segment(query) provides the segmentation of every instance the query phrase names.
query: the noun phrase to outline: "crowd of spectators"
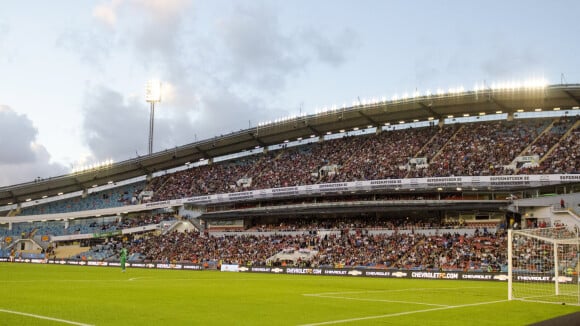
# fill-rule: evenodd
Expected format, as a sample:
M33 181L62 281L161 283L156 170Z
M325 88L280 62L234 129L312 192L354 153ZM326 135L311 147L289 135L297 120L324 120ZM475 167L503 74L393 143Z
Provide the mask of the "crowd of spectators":
M186 262L202 264L238 264L246 266L260 266L286 264L314 267L362 267L408 269L449 270L492 270L496 271L505 266L506 240L505 233L501 230L491 232L477 229L472 234L461 234L454 232L444 232L436 235L411 232L371 233L364 229L352 229L328 233L302 232L267 234L252 233L238 234L203 235L197 232L173 232L163 235L152 235L134 240L130 243L130 252L149 262ZM310 260L283 262L268 259L278 253L289 249L313 251L317 253Z
M5 237L7 236L21 238L31 238L35 236L58 236L80 234L90 234L110 232L141 226L154 224L158 224L163 221L167 221L175 219L171 213L161 213L159 214L144 214L127 217L90 218L84 219L72 220L68 222L62 221L39 221L28 223L14 223L12 229L5 226L0 227L0 237Z
M143 181L96 192L92 192L85 195L66 199L58 200L22 208L20 215L32 215L49 214L100 209L112 207L119 207L138 203L138 197L145 186L145 182Z
M225 162L219 162L158 177L150 183L149 188L155 192L153 200L165 200L200 195L322 183L412 177L427 177L500 175L531 172L526 169L518 170L511 164L520 155L538 155L545 161L532 173L578 173L578 131L572 132L566 139L562 139L578 119L545 119L518 119L510 121L505 120L381 131L375 134L360 136L350 136L273 151ZM415 167L409 164L409 158L426 158L429 165Z
M576 173L580 173L580 127L577 127L569 133L566 137L557 144L553 150L537 167L533 167L522 169L521 173L536 174L558 173L563 174Z
M90 210L138 203L140 191L147 190L153 191L153 201L173 199L202 195L322 183L397 178L433 177L541 173L580 173L579 128L569 132L579 118L551 118L504 120L391 130L358 136L349 136L275 150L226 161L217 162L155 177L146 184L142 182L88 194L83 196L25 207L19 214L28 215ZM521 169L507 168L517 157L524 155L539 155L540 165ZM410 158L426 158L428 165L416 167L408 162Z
M351 217L329 217L327 218L314 216L310 217L298 217L280 218L274 223L265 223L258 221L254 222L251 226L247 227L246 231L255 231L259 232L272 231L298 231L321 230L352 230L356 229L377 230L409 230L432 229L446 229L470 227L465 221L461 222L454 220L446 220L430 217L420 217L416 216L408 217L382 217L365 215L365 216L355 218Z
M421 177L497 175L513 174L512 170L506 168L528 145L534 141L537 137L549 124L550 120L540 119L542 120L530 119L529 120L499 121L484 122L461 125L459 129L433 158L429 158L429 167L420 171L415 175Z

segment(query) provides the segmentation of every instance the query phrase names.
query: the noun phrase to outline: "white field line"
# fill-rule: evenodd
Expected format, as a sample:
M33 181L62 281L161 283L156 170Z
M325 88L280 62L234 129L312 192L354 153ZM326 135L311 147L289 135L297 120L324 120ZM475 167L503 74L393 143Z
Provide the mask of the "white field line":
M1 309L0 308L0 313L5 313L18 315L39 319L48 320L62 323L67 324L82 326L92 326L94 325L82 323L67 320L55 318L39 315L21 312L11 310Z
M129 278L128 281L133 281L146 279L150 279L153 277L135 277L133 278Z
M308 294L302 294L305 296L320 296L333 295L352 294L375 293L382 293L401 292L424 291L441 291L456 290L459 288L406 288L408 289L384 290L378 290L356 291L334 292L327 292ZM463 287L460 289L479 289L486 288L488 287Z
M452 309L491 304L505 302L508 300L500 300L498 301L494 301L469 304L454 306L441 307L428 309L403 312L390 314L371 316L356 318L338 320L307 324L303 324L298 326L310 326L329 325L342 323L362 321L365 320L380 319L420 313L435 311Z
M314 297L325 298L330 298L346 300L365 301L376 302L397 303L407 304L424 305L428 306L445 307L450 307L449 305L433 304L418 302L399 301L395 300L377 299L352 298L348 297L336 296L332 296L318 295Z

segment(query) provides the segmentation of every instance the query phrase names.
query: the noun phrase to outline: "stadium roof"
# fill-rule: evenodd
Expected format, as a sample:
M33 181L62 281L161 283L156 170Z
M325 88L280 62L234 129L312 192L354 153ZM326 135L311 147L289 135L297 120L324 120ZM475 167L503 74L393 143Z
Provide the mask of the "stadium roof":
M0 206L24 202L28 199L35 200L60 194L86 190L98 186L153 174L153 173L183 166L187 163L255 149L297 140L339 132L341 130L350 130L398 124L402 121L407 122L444 119L450 116L457 117L504 113L510 115L521 111L550 110L577 110L580 106L580 84L568 84L543 87L498 87L482 89L477 91L451 92L398 99L370 101L373 103L358 103L351 107L327 110L325 112L294 118L259 126L181 146L94 169L0 188Z

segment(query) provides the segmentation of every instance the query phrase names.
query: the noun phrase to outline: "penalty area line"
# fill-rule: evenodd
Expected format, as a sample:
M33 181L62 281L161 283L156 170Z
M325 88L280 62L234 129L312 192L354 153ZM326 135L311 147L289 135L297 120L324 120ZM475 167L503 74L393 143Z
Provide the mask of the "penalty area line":
M421 313L435 311L452 309L459 308L475 306L506 302L508 300L497 300L499 301L482 302L478 303L453 306L442 307L420 310L410 311L390 314L371 316L355 318L346 319L330 321L314 323L306 324L302 324L298 326L310 326L329 325L343 323L360 321L367 320L387 318L413 314L417 313Z
M11 310L3 309L0 308L0 313L5 313L18 315L39 319L48 320L63 323L72 325L85 326L92 326L94 325L82 323L72 321L44 316L40 315L21 312Z

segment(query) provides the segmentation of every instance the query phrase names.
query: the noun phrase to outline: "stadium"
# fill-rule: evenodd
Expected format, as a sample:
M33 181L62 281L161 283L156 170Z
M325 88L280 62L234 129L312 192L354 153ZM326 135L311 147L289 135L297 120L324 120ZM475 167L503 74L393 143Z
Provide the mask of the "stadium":
M578 293L580 209L580 84L545 85L537 82L519 84L497 84L472 90L454 89L353 102L351 106L324 108L315 113L283 118L240 131L119 162L77 170L68 174L0 188L0 259L6 287L14 286L18 296L2 298L8 322L84 325L159 322L176 324L205 323L316 325L341 324L409 324L428 319L437 324L529 324L578 312ZM129 317L115 316L115 307L126 300L136 303L128 305ZM63 300L79 309L58 308L50 302ZM44 275L43 288L32 282ZM52 282L71 283L56 290ZM128 250L126 270L122 250ZM144 299L153 293L161 299Z

